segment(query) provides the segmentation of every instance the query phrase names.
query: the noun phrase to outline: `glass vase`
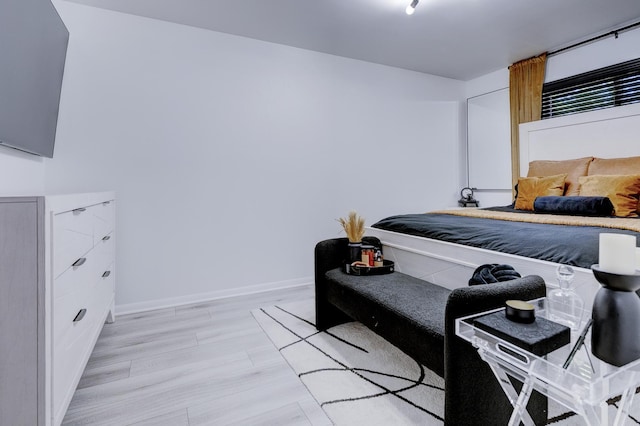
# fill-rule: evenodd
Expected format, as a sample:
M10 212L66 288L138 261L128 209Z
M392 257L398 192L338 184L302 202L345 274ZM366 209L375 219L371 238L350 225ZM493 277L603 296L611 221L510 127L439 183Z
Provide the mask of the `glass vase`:
M578 331L583 314L584 302L574 289L573 284L575 274L573 268L567 265L559 265L556 272L559 287L548 292L547 299L549 310L549 319L551 320L570 327L572 331Z

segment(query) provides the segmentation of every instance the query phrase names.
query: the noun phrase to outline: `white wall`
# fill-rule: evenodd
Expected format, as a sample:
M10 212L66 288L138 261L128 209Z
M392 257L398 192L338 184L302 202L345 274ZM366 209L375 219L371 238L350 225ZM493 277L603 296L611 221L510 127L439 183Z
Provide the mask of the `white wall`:
M548 57L545 75L545 82L553 81L603 67L638 58L640 57L640 28L620 33L617 39L612 36L583 46ZM465 90L467 98L501 89L509 86L509 70L505 68L466 82ZM499 205L505 205L511 202L511 191L486 191L477 194L482 206Z
M640 28L636 28L631 30L620 33L617 39L612 36L603 39L593 43L587 44L578 48L566 51L548 58L545 76L545 82L553 81L592 70L612 65L629 60L640 58Z
M46 163L46 188L48 192L88 191L114 189L118 197L117 304L123 309L150 307L159 300L188 301L197 296L229 294L264 283L289 284L311 280L315 242L340 235L337 219L355 208L370 224L390 214L421 212L454 204L461 186L459 116L465 86L461 82L263 42L59 1L56 5L71 33L55 157Z
M32 195L43 193L45 179L44 174L45 170L44 161L41 157L26 153L2 146L0 146L0 196Z

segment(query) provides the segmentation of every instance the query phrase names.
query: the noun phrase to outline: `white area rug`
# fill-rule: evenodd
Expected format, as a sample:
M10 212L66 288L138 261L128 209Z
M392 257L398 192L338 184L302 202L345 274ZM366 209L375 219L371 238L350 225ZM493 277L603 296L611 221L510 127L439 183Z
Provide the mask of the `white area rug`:
M253 310L252 314L268 336L333 422L337 425L365 424L370 425L443 425L444 409L444 380L359 323L353 322L336 326L325 332L318 332L314 327L315 307L312 300ZM587 424L582 419L550 400L549 405L550 416L549 424L560 426L574 426ZM640 397L636 397L633 409L627 424L640 424ZM610 405L611 420L615 415L615 402Z

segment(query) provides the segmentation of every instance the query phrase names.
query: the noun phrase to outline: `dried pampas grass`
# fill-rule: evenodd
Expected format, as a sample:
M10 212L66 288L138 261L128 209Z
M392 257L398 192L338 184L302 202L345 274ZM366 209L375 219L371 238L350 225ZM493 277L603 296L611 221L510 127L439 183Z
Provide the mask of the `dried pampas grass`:
M349 214L347 219L343 218L339 218L338 220L341 224L348 238L350 243L356 243L361 242L365 232L364 226L365 222L364 218L358 216L355 211L351 211Z

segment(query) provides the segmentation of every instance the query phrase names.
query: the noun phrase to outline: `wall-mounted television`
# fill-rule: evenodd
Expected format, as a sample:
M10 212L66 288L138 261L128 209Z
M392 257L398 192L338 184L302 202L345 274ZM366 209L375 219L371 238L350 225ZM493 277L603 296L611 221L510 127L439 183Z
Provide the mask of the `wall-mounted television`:
M62 20L50 0L1 0L0 5L0 144L45 157L53 157L59 106L69 33Z

